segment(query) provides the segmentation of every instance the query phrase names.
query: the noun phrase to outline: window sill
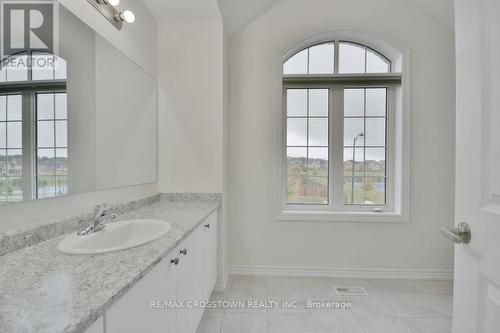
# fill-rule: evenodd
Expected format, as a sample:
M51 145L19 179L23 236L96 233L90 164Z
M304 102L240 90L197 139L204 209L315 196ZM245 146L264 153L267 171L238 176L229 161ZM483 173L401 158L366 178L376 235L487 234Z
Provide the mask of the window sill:
M276 221L288 221L321 222L364 222L387 223L394 223L409 222L408 216L399 212L364 212L342 211L325 211L303 210L282 210L276 217Z

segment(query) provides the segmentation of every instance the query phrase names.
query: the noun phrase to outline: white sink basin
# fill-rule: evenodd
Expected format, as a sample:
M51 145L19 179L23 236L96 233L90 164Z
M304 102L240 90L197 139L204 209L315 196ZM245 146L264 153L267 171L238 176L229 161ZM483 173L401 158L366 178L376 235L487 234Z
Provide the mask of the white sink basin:
M75 233L63 239L58 246L59 251L69 254L96 254L122 250L146 244L155 240L167 234L171 229L171 224L162 220L148 219L142 220L129 220L106 224L104 229L88 235L79 236Z

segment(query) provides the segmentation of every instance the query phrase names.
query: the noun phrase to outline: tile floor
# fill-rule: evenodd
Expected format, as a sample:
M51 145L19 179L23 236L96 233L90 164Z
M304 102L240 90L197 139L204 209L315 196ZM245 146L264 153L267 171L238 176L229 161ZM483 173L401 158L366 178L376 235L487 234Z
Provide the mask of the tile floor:
M305 305L307 300L320 301L318 300L334 301L350 305L350 309L312 309L306 306L287 308L282 306L267 308L221 308L206 310L197 333L447 333L451 332L452 298L452 281L377 280L312 278L231 276L225 293L213 293L212 300L222 301L241 300L297 300L296 305ZM367 296L338 296L334 291L335 286L364 286L370 295Z

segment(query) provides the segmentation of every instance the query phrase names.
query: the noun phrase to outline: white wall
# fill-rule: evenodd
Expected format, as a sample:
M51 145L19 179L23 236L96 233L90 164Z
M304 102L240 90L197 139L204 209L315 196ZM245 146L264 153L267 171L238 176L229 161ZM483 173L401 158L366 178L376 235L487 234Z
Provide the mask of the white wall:
M393 0L287 0L277 4L230 39L230 59L229 166L229 214L230 228L229 261L231 265L296 266L340 268L353 268L439 270L452 268L452 245L440 237L439 227L453 225L454 197L454 56L453 34L447 26L416 5ZM279 222L275 220L277 193L274 169L275 154L274 145L277 139L277 107L280 94L276 66L283 53L295 43L314 32L333 29L337 27L362 29L371 32L380 31L402 41L412 52L411 105L411 223L397 223Z
M227 146L226 142L227 126L225 120L228 109L227 93L228 87L228 73L227 40L224 34L221 17L215 18L211 12L203 14L207 19L184 19L163 21L158 23L158 58L159 162L160 192L210 192L223 193L223 203L219 223L219 280L216 288L223 288L226 276L228 232L227 217Z
M128 8L133 10L136 15L136 23L129 25L125 25L123 30L118 31L86 1L60 0L60 2L78 17L133 60L140 66L156 78L156 22L151 14L140 1L132 0L122 0L119 8L124 9ZM88 193L71 195L58 198L13 204L0 208L0 232L19 228L23 226L35 224L43 224L55 219L61 218L90 210L95 204L105 202L119 202L146 197L158 193L158 184L154 183Z
M223 28L221 20L178 20L159 22L158 27L158 52L159 138L159 158L160 192L222 192L223 184Z
M157 103L156 80L140 68L126 56L97 34L95 41L96 73L95 91L96 101L96 121L95 125L96 139L96 189L108 189L126 185L151 183L157 181Z
M95 32L72 13L60 7L59 14L60 26L65 28L60 29L59 48L59 55L67 60L67 85L69 92L77 90L78 94L70 94L68 101L70 116L68 120L68 141L69 145L68 156L70 163L69 189L73 193L96 191L96 135L95 88L96 72L95 49Z
M122 30L118 30L113 26L100 14L96 10L91 4L84 0L59 0L60 3L72 12L93 29L113 45L120 50L145 70L156 78L156 21L142 1L134 0L121 0L116 9L123 10L129 9L133 11L136 17L136 21L132 24L124 24Z

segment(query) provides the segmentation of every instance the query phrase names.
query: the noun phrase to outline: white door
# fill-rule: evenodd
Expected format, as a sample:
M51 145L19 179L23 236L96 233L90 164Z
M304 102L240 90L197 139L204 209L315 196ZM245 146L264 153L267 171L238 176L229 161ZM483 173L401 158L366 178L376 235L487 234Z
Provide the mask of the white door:
M465 222L470 226L471 239L469 244L456 244L455 249L455 274L453 328L453 333L500 333L500 0L455 0L456 38L457 97L456 144L456 223Z

